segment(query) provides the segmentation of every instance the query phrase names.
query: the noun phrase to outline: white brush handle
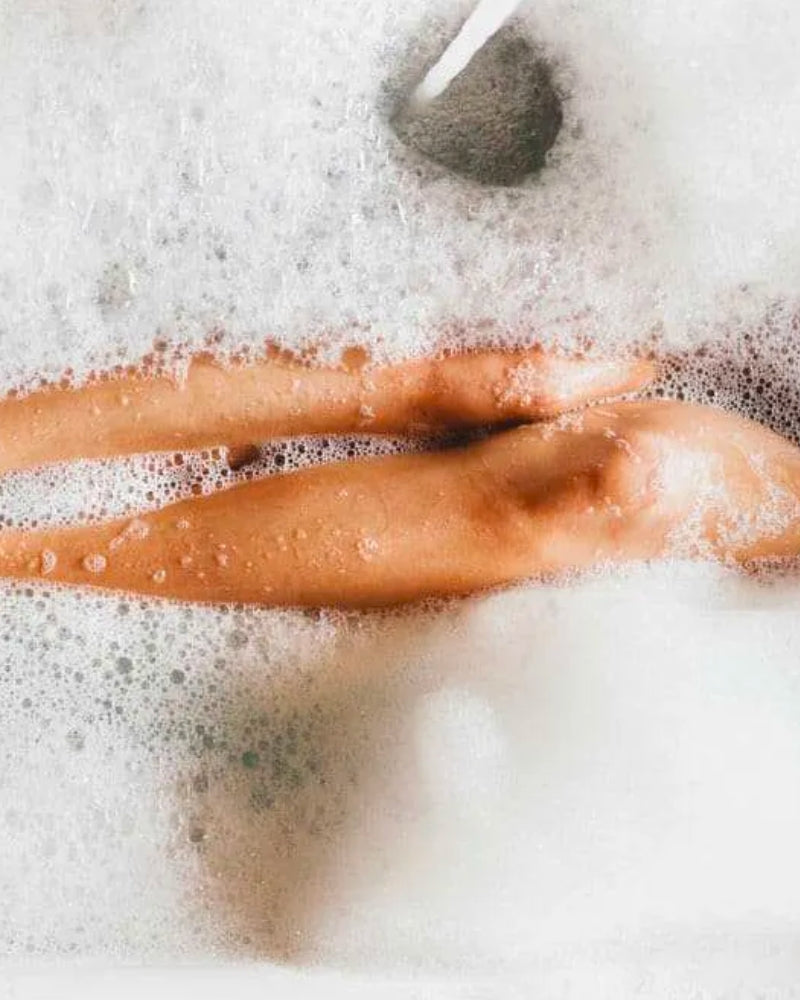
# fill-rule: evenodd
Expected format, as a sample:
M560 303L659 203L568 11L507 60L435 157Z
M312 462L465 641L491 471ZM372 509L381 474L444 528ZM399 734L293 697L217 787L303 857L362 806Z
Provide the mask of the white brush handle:
M523 0L481 0L439 60L426 75L414 92L411 99L413 104L422 105L438 97L450 83L468 64L473 57L494 34L499 30Z

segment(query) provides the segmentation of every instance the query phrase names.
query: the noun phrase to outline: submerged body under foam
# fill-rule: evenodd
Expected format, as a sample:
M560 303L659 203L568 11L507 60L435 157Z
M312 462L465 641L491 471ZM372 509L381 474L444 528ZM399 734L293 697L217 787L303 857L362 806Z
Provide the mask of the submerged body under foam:
M257 957L382 971L423 970L524 975L534 984L556 970L592 963L679 962L705 948L756 955L768 939L775 964L790 962L798 921L795 847L800 830L800 701L796 583L772 590L719 573L676 566L566 587L519 591L429 615L350 619L181 607L64 592L6 590L2 609L5 806L0 817L5 915L0 925L5 955L103 956L126 960Z

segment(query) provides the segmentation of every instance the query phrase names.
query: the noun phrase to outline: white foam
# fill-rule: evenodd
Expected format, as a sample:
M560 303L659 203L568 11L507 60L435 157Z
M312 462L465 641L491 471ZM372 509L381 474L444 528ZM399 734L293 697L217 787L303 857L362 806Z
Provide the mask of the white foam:
M230 466L226 447L200 451L137 455L126 458L49 465L6 474L0 483L1 514L0 523L6 527L32 529L46 525L99 522L145 512L198 495L203 495L251 480L290 472L320 464L420 450L445 438L421 437L413 441L389 436L363 435L321 435L271 440L256 449L251 460L237 469ZM129 533L143 530L142 522L132 520L126 529ZM125 535L111 542L112 548L124 542Z
M375 970L497 971L547 982L556 972L617 963L623 976L640 963L700 962L697 950L756 956L765 938L772 941L768 968L784 966L798 916L794 856L800 828L800 761L797 583L772 592L718 570L675 566L562 587L520 591L427 616L350 619L166 605L42 588L5 588L0 613L4 783L0 877L6 903L0 929L6 955L112 956L126 961L255 955Z
M584 994L602 978L615 998L715 962L739 969L736 988L766 987L773 961L797 981L792 945L800 910L794 853L800 830L796 583L753 584L711 569L676 567L511 594L397 621L198 608L37 587L4 588L0 605L0 750L4 804L0 811L0 948L5 956L98 956L125 961L256 956L374 968L521 972L525 988ZM483 189L451 177L402 147L387 125L391 109L455 33L470 4L408 0L250 4L217 0L151 5L125 0L8 0L0 5L0 231L0 325L4 386L138 358L158 339L196 344L221 331L224 347L259 347L267 334L292 349L327 336L329 349L360 339L378 356L404 357L440 344L527 342L533 336L613 351L652 336L659 351L679 350L653 392L719 401L800 437L800 364L795 335L797 80L793 47L800 11L790 0L672 3L668 9L616 0L540 0L520 13L565 93L565 124L544 176L517 190ZM0 484L3 522L19 526L134 514L172 500L315 461L398 450L403 442L329 439L267 446L255 467L231 472L223 452L82 465L8 477Z
M546 174L518 190L485 190L449 178L402 147L387 123L396 90L440 53L470 6L446 0L275 3L257 9L220 0L152 5L101 0L48 3L5 3L0 114L2 231L15 234L0 250L0 311L6 384L141 356L157 337L199 343L212 331L223 331L232 344L260 345L268 335L292 347L326 336L337 342L365 339L376 351L398 356L428 348L447 332L484 321L474 337L600 338L606 348L659 333L667 345L694 345L719 325L738 330L762 318L773 302L795 301L797 88L792 47L800 14L792 0L705 4L701 17L690 0L651 10L620 0L541 0L519 15L552 61L566 95L566 123Z

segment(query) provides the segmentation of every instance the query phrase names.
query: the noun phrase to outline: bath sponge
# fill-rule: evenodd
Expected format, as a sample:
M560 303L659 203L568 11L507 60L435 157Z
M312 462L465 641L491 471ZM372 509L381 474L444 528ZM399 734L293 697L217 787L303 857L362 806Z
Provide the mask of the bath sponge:
M506 26L492 37L441 94L430 100L412 100L404 104L393 119L394 130L410 146L456 173L484 184L513 185L540 171L560 129L563 119L560 99L555 89L549 67L525 35L513 26Z

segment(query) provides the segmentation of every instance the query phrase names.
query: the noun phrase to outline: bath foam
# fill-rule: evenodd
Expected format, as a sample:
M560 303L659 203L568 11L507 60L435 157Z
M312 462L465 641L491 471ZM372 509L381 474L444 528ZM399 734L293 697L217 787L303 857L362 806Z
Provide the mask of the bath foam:
M695 989L706 963L745 966L735 985L766 987L776 962L796 982L798 784L796 584L757 586L714 570L672 568L524 591L394 620L186 607L37 586L3 588L0 616L4 804L0 812L1 953L7 958L100 956L122 962L254 957L376 970L516 971L563 994L611 967L609 997L686 974ZM390 133L390 110L457 30L470 5L407 1L249 5L219 0L168 4L8 0L0 5L0 227L0 316L4 387L139 358L154 342L198 344L221 332L220 349L259 348L266 334L297 351L324 335L332 357L343 342L364 341L377 357L403 358L436 347L545 341L613 352L640 342L671 354L653 393L719 402L800 438L794 263L795 5L677 1L663 14L620 0L535 3L518 20L548 58L564 98L565 125L541 179L512 191L475 188L406 150ZM14 526L135 512L238 480L221 452L60 469L3 479L1 513ZM333 442L304 452L281 443L263 452L259 475L349 453Z
M356 434L352 435L324 435L276 439L260 444L250 461L238 468L231 468L227 449L223 447L196 451L153 453L111 459L52 464L6 474L0 482L0 529L30 530L47 525L102 522L151 511L176 502L272 475L285 474L321 464L410 452L447 443L446 436L421 436L416 439Z
M800 826L800 762L797 583L765 589L717 570L677 565L560 587L519 591L428 614L353 617L181 606L37 587L6 587L0 609L4 805L0 813L0 876L5 902L0 928L4 957L99 957L129 962L256 957L384 973L506 974L533 985L610 966L627 980L643 963L680 972L686 962L699 978L718 965L740 969L739 984L762 985L793 963L791 941L800 920L794 858Z
M655 338L664 349L697 345L721 329L739 332L762 320L774 303L796 303L796 174L797 88L792 42L800 27L800 12L792 0L711 2L699 17L691 0L652 10L621 0L546 0L521 7L515 22L547 57L563 99L565 121L547 168L537 180L509 190L478 188L404 148L388 126L392 110L438 57L472 8L465 0L402 0L250 4L213 0L156 5L124 0L5 1L2 7L0 102L0 228L0 318L6 386L139 358L157 338L196 344L218 330L234 345L261 345L266 336L295 349L326 337L333 352L340 343L362 340L383 356L405 357L444 343L529 341L533 338L570 345L592 339L608 353Z

